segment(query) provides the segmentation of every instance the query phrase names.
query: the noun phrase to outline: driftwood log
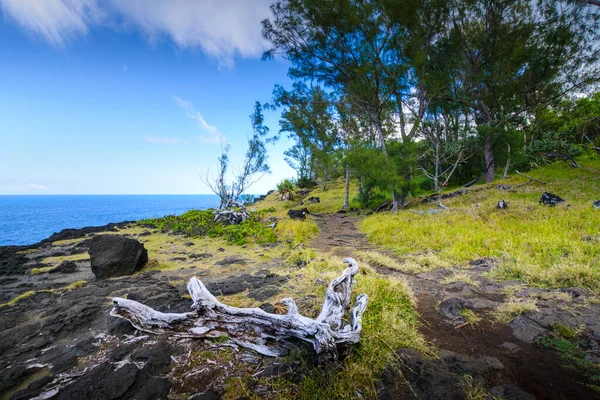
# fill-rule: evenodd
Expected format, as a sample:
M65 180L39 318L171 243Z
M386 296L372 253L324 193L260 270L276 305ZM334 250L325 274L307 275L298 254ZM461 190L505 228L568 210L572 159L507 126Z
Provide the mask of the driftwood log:
M139 302L122 298L114 298L110 315L126 319L138 330L149 333L201 338L228 337L230 341L242 347L251 349L267 356L281 356L287 354L289 350L297 346L298 341L310 343L321 361L332 361L338 358L339 350L345 346L359 342L362 328L361 318L367 306L368 298L365 293L356 297L347 322L343 319L351 304L351 287L359 267L353 258L345 258L344 263L348 265L342 275L331 282L326 291L325 300L320 314L315 320L301 315L294 301L289 297L280 301L287 307L287 314L283 315L268 313L259 308L236 308L221 303L210 293L202 282L194 277L190 279L187 288L193 301L192 307L193 311L185 313L165 313L157 311Z
M222 202L219 206L214 212L215 216L214 223L224 223L228 225L236 225L250 218L250 213L242 202L238 202L234 200L229 200L226 202Z

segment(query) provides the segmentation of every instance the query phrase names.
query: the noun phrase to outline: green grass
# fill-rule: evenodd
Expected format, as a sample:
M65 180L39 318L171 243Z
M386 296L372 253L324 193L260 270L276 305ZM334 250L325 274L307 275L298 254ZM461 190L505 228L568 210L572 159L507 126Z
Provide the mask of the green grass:
M458 314L466 319L466 322L472 326L477 324L480 320L481 322L481 317L471 310L466 308L461 310L460 310Z
M383 267L403 272L409 274L417 274L437 269L446 266L446 263L442 260L433 252L426 252L422 254L404 254L401 260L397 260L391 257L376 251L363 251L357 252L358 258L374 267Z
M87 281L83 280L79 281L77 281L72 283L65 287L65 290L70 291L68 290L73 290L75 289L84 287L87 283Z
M280 241L284 241L285 242L290 241L297 244L303 244L308 242L318 235L319 231L317 224L309 217L305 220L295 220L288 218L286 218L278 222L275 229L275 233Z
M600 212L591 208L592 201L600 197L600 159L581 160L582 168L574 169L564 163L556 163L528 174L549 183L545 185L533 183L520 187L513 191L503 191L496 188L498 184L514 184L526 181L523 177L517 176L473 189L469 194L443 201L450 211L432 215L416 213L436 206L423 205L396 213L377 214L366 218L360 225L361 230L366 233L370 241L388 248L400 255L433 251L440 260L449 265L464 264L471 260L483 257L496 257L500 262L494 273L495 277L505 279L519 279L533 285L550 287L579 286L590 288L596 292L600 292L600 245L589 238L599 236ZM568 203L554 207L548 207L538 204L538 199L543 191L549 191L566 199ZM509 204L508 210L496 210L495 205L503 197Z
M345 194L345 180L341 178L328 182L325 192L319 187L318 187L311 191L308 197L317 197L320 199L320 203L307 203L302 206L308 208L309 212L314 214L327 213L334 213L338 211L342 208ZM349 206L352 208L359 208L360 205L356 199L358 195L358 183L354 180L350 180L349 197Z
M16 297L10 301L6 303L2 304L0 304L0 308L8 306L9 307L13 306L18 302L22 300L26 299L30 297L36 293L36 292L32 290L21 294Z
M342 208L345 194L345 180L341 178L328 182L325 192L321 187L310 189L310 193L303 197L296 195L292 201L281 201L279 192L275 191L269 195L263 200L252 206L257 210L270 210L271 214L278 217L282 217L286 215L289 209L294 208L304 207L308 208L309 212L314 214L327 213L333 213L338 211ZM351 180L349 191L349 205L352 209L361 207L357 200L358 194L358 184L356 180ZM300 202L310 197L318 197L321 203L311 203L307 202L301 206ZM303 189L295 189L297 191Z
M49 272L57 268L57 265L53 266L49 266L47 267L35 268L31 269L30 274L35 275L33 274L38 274L42 273Z
M538 343L544 347L554 349L562 359L566 361L568 367L577 371L583 376L588 378L586 385L600 393L600 365L584 359L587 353L578 346L579 336L579 332L575 329L564 326L564 325L557 330L556 325L553 325L554 333L543 338ZM566 331L562 328L567 328Z
M367 309L362 318L363 328L360 342L350 348L348 356L339 364L323 369L305 365L301 367L307 375L297 384L273 378L262 382L276 391L279 399L308 399L355 398L359 395L363 398L377 398L375 383L378 374L395 360L395 349L406 347L416 348L431 355L431 351L417 330L418 316L414 309L412 294L405 282L392 278L383 277L367 266L362 265L353 288L353 296L364 292L370 297ZM315 317L321 309L326 287L316 283L318 278L327 282L340 275L344 267L339 259L321 258L314 258L305 266L292 275L290 283L294 289L284 295L296 299L313 298L312 307L301 307L300 312L304 315Z

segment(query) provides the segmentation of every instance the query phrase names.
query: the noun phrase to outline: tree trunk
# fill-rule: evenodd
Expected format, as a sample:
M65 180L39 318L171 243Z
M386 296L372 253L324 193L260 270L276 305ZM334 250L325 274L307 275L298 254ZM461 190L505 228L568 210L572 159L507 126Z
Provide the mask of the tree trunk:
M436 192L440 190L439 183L440 156L439 145L439 140L437 140L435 146L435 162L434 183L434 188Z
M379 139L381 149L383 153L387 156L387 150L385 142L385 140L382 127L381 122L378 115L375 118L375 123L377 131L378 141Z
M510 166L510 153L511 147L510 149L510 144L507 144L508 149L507 156L507 161L505 167L504 173L503 175L503 179L506 179L508 176L508 174Z
M342 207L345 211L349 206L349 171L348 166L346 166L345 171L345 190L344 203Z
M495 174L494 165L494 155L492 149L492 134L487 134L485 138L484 163L485 161L485 172L486 184L494 181Z
M324 303L320 314L315 320L299 314L297 306L291 298L282 299L281 303L287 306L287 315L271 314L259 308L241 308L231 307L221 303L209 292L201 281L194 277L190 279L187 287L193 301L192 307L193 311L186 313L162 313L136 301L120 298L113 298L113 308L110 315L128 320L138 330L154 334L168 334L179 337L203 338L226 337L229 345L233 344L254 350L266 356L283 356L296 346L299 341L310 343L321 361L332 361L338 359L338 347L359 342L362 328L361 318L366 308L368 299L366 293L356 297L348 318L344 317L351 305L351 288L359 267L354 259L348 258L343 260L348 266L341 276L331 281L326 291Z

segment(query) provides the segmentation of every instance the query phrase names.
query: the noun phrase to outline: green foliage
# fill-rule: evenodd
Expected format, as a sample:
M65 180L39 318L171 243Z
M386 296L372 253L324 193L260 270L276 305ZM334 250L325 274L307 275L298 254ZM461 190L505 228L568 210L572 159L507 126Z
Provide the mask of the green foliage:
M315 181L312 178L308 177L298 177L296 180L296 185L297 187L302 189L315 187L316 185Z
M415 167L414 152L416 146L412 144L406 144L399 142L392 142L388 147L388 154L384 154L380 149L367 146L357 146L348 152L347 159L349 167L356 171L360 178L359 199L362 207L366 207L375 204L379 205L387 198L392 191L403 200L410 194L414 194L417 189L415 183L411 178L411 174Z
M220 237L230 243L243 245L249 242L261 244L273 243L277 241L277 237L271 228L268 227L262 222L266 214L265 212L255 212L251 213L251 218L236 225L225 225L214 223L214 213L210 210L191 210L179 216L172 215L161 218L141 220L137 223L143 226L150 226L166 232L170 231L192 237L199 236Z
M543 337L538 343L544 347L553 349L557 351L560 357L569 363L569 367L574 369L588 378L592 382L588 385L598 391L600 383L600 366L597 364L585 359L586 353L579 346L580 337L578 332L572 328L567 327L563 325L557 329L556 326L561 324L554 324L553 327L556 333Z
M292 181L288 179L284 179L284 180L279 183L278 183L276 187L278 192L279 192L280 198L289 200L293 200L293 196L294 186Z

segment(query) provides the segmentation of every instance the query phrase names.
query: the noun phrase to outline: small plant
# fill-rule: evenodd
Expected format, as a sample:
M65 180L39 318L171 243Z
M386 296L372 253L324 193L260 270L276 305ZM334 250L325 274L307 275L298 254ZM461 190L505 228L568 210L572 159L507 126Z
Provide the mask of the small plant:
M463 317L465 318L466 322L470 325L476 325L480 320L481 322L481 317L480 317L470 309L461 309L458 314Z
M532 311L538 311L537 305L534 300L518 300L513 298L502 304L496 309L495 314L497 321L503 323L508 324L514 320L518 316L527 312Z
M293 189L294 191L294 186L291 180L287 179L285 179L281 182L276 185L278 192L279 192L280 200L284 201L293 200L294 196Z
M575 338L579 335L580 331L578 328L573 328L560 323L552 323L551 326L555 334L563 338L570 339Z

